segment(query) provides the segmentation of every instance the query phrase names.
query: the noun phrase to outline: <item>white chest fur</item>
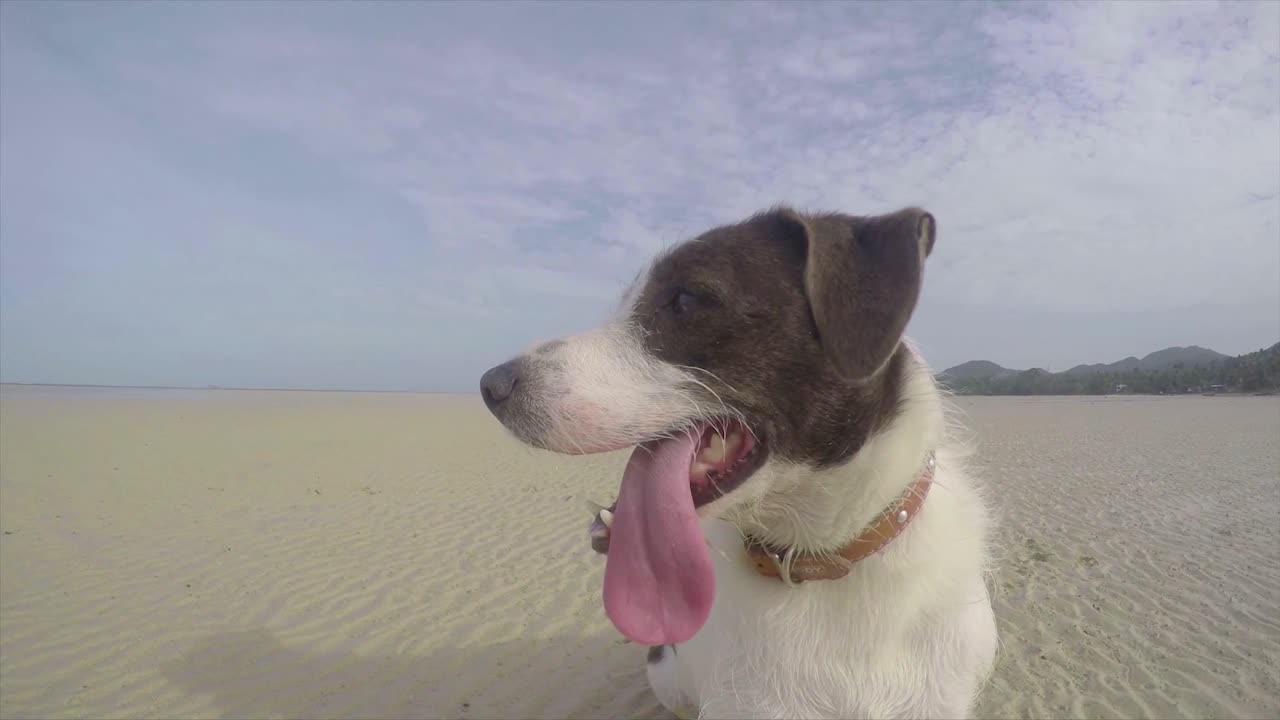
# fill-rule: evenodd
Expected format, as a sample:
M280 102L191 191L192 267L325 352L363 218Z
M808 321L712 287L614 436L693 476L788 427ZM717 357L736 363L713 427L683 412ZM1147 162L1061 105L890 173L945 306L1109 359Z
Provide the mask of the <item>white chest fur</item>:
M913 525L884 551L857 564L849 576L840 580L808 582L794 588L755 572L742 549L742 537L734 525L719 519L702 523L716 568L717 593L710 619L696 637L649 666L650 681L663 704L681 716L713 718L775 717L780 718L957 718L969 716L975 695L992 668L997 643L993 614L983 577L985 521L980 501L958 472L948 472L945 460L940 460L937 486Z

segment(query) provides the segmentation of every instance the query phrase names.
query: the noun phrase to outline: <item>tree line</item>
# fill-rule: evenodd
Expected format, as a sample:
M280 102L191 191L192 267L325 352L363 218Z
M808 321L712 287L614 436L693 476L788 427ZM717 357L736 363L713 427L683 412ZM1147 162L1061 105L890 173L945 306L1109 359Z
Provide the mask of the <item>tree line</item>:
M1155 394L1179 394L1221 391L1251 393L1280 391L1280 342L1268 349L1203 365L1187 366L1180 362L1167 369L1073 374L1053 373L1035 369L1000 377L942 378L942 383L958 395L1098 395L1120 393Z

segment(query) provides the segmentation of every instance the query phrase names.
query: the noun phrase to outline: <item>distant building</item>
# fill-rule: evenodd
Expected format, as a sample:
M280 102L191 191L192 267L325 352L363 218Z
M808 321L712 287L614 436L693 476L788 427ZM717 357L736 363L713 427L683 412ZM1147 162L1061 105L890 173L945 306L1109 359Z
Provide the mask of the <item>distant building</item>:
M1114 393L1118 394L1121 393L1127 392L1127 388L1128 388L1127 384L1116 384L1114 388Z

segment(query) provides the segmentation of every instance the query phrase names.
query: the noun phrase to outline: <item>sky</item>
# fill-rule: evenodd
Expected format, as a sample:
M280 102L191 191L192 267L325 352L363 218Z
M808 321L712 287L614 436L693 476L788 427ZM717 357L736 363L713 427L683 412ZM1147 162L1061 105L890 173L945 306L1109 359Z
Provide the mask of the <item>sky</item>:
M1192 343L1239 355L1280 341L1280 2L945 3L308 3L2 2L0 6L0 382L473 391L483 370L543 339L591 328L612 312L625 284L657 250L775 204L869 215L918 204L936 215L939 235L909 334L936 370L973 359L1056 370Z

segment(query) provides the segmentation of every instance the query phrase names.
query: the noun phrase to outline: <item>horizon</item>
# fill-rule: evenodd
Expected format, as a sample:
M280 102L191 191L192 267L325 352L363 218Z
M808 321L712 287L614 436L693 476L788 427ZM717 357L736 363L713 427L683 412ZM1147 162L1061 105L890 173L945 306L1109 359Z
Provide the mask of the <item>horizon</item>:
M483 370L542 340L589 328L614 308L623 286L655 251L777 203L870 215L918 204L938 217L938 238L908 335L937 372L976 359L1011 368L1071 368L1195 344L1234 357L1275 345L1280 329L1280 3L958 4L534 5L52 4L0 2L0 384L472 394Z
M216 391L287 392L312 393L401 394L446 395L480 395L480 391L439 391L396 389L379 390L355 388L266 387L209 385L199 386L175 385L123 385L72 383L10 382L0 382L0 386L44 388L156 390Z
M19 387L148 390L228 391L266 392L403 394L480 396L478 389L460 390L418 390L401 388L374 389L354 387L280 387L258 386L231 386L215 384L195 385L134 385L77 383L22 382L0 381L0 387L7 386ZM929 366L933 375L940 375L951 369L975 362L992 362L1003 369L1020 372L1047 369L1037 366L1026 368L1011 368L983 358L975 358L941 369ZM1128 359L1143 358L1156 352L1173 349L1186 349L1199 346L1172 346L1138 356L1131 355L1114 361L1087 364L1108 364ZM1280 344L1279 340L1271 345L1237 355L1221 354L1230 360L1255 352L1261 352ZM1053 374L1065 371L1047 371Z

